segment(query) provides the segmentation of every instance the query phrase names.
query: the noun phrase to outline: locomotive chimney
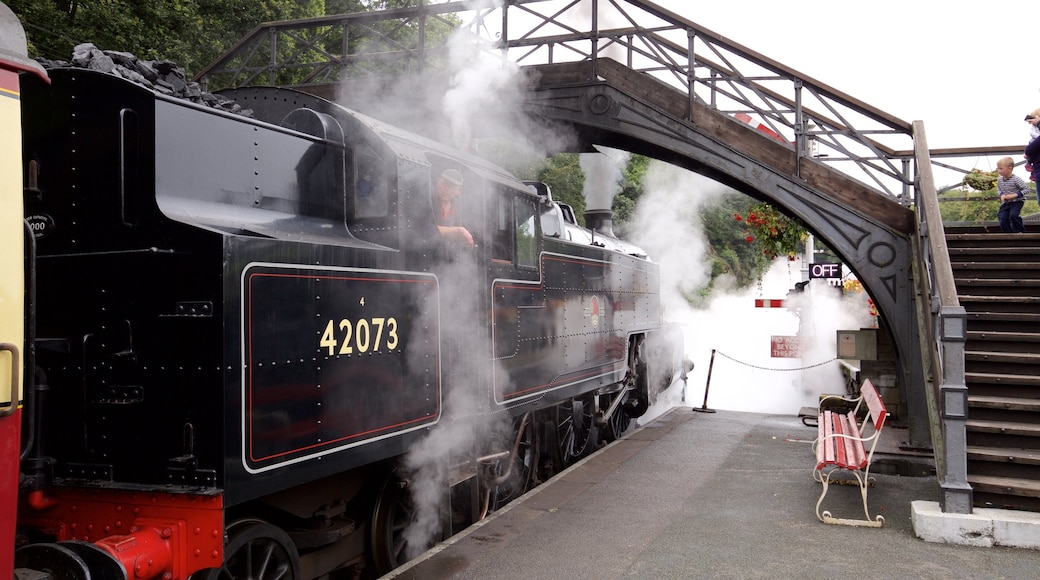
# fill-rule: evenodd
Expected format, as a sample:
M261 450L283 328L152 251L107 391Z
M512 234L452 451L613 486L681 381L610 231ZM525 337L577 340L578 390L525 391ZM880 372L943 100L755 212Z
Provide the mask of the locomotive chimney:
M616 238L612 228L612 220L613 212L609 209L588 209L583 214L585 221L586 227L608 237Z

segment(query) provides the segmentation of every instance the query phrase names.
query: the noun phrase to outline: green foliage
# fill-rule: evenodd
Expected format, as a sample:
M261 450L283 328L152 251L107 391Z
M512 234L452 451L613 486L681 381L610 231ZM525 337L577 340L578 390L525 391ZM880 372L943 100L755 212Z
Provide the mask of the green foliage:
M988 190L975 190L973 185L968 185L969 180L979 186L985 186L984 178L971 178L965 177L962 187L953 189L939 194L939 209L944 223L959 222L992 222L996 220L1000 204L995 182ZM1023 217L1040 211L1035 192L1035 184L1031 184L1032 193L1027 196L1022 212Z
M578 221L583 221L582 215L586 207L583 191L584 181L584 173L580 166L579 155L575 153L563 153L552 156L548 159L545 167L538 176L539 180L549 185L556 201L572 206Z
M743 223L734 220L734 215L747 213L753 205L757 203L754 199L732 190L722 196L713 204L702 209L700 213L701 225L710 246L710 258L712 262L712 281L724 274L732 275L738 287L746 287L759 281L771 263L771 259L756 247L746 242Z
M214 60L261 22L319 16L325 13L325 0L155 0L147 2L132 0L6 0L7 4L20 19L26 29L30 56L58 60L70 60L73 46L85 42L91 42L101 49L129 52L140 58L171 60L183 67L190 75Z
M629 232L628 225L634 214L637 202L643 191L643 183L651 158L640 155L631 155L624 171L620 191L614 196L611 209L614 213L613 218L613 227L615 234L622 237L627 236Z

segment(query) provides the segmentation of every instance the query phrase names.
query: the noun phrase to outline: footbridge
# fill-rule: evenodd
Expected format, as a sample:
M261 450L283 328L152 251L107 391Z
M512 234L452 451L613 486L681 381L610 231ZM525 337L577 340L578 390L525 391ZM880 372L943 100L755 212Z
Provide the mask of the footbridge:
M895 349L898 386L907 407L910 446L934 449L943 512L972 513L972 489L966 477L965 421L968 407L964 373L965 312L958 301L936 197L935 174L960 175L977 156L1019 151L1011 147L965 150L929 150L922 121L905 122L656 5L640 0L509 0L505 2L421 2L410 8L263 24L197 76L210 90L260 84L297 87L379 116L379 109L364 110L372 103L403 103L401 95L444 94L457 87L462 75L453 58L462 45L467 63L494 63L496 70L515 73L509 82L495 85L503 103L516 102L512 110L570 137L572 152L603 145L642 154L703 174L796 217L852 269L875 302ZM351 97L362 94L379 97L364 103ZM412 105L423 118L438 113Z

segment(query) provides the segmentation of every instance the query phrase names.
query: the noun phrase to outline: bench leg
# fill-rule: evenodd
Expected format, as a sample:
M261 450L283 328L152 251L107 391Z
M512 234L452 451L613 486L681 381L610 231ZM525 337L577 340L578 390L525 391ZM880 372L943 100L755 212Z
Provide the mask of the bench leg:
M881 528L884 522L884 517L879 515L872 519L869 514L867 499L867 489L872 482L870 478L855 471L851 472L859 485L866 520L857 520L833 517L830 511L821 511L821 505L831 482L831 475L835 470L826 472L814 470L813 475L815 480L822 484L823 488L816 505L816 513L819 520L827 524L835 524L864 527L872 527ZM835 480L836 484L843 480Z

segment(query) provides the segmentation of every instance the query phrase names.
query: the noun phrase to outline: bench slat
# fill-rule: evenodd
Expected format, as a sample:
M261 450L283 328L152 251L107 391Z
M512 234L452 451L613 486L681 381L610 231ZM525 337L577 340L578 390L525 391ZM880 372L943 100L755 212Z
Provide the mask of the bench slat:
M826 458L825 454L827 445L826 442L826 436L829 431L829 427L827 419L827 415L828 411L824 411L821 415L818 421L818 437L816 441L816 453L817 463L816 470L820 469L826 465Z
M887 416L887 410L876 388L869 379L865 380L861 388L861 395L869 410L870 416L873 419L875 431L880 431L884 424Z
M847 433L855 439L848 438L844 439L846 446L848 450L846 466L851 469L862 469L866 467L867 463L866 452L862 441L859 440L861 434L856 421L855 415L851 412L846 416L842 418L847 428Z
M833 419L833 412L825 410L823 423L825 426L824 433L824 437L821 441L821 446L823 450L823 464L834 464L836 460L833 442L834 438Z
M847 423L843 414L835 413L833 418L834 420L834 432L836 436L832 439L831 444L834 447L836 456L835 461L836 464L843 467L847 465L846 438L839 436L847 433Z

